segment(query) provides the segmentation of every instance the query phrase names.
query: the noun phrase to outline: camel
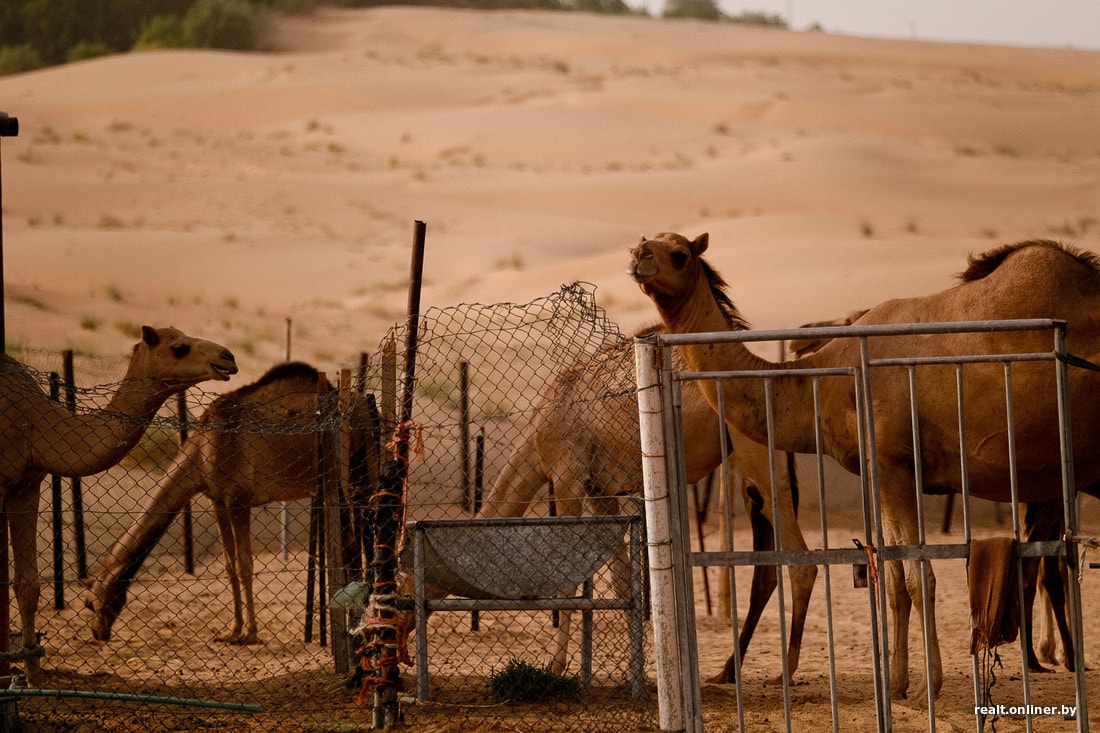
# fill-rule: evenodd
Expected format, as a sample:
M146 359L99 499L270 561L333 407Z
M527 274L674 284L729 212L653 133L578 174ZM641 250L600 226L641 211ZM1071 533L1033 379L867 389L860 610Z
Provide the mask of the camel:
M1095 256L1045 239L1004 246L971 259L957 286L923 297L887 301L869 310L855 325L1023 318L1058 318L1068 321L1067 349L1074 355L1094 362L1100 355L1100 264ZM643 240L632 250L629 273L655 305L670 333L712 332L744 327L722 279L703 258L709 239L705 233L692 240L671 232ZM884 533L887 544L914 545L919 542L909 394L904 368L876 369L872 377L874 432ZM1054 367L1033 361L1014 365L1012 380L1020 502L1043 501L1062 495L1062 477ZM1010 471L1003 368L995 364L974 364L963 371L968 423L965 452L972 496L1009 502ZM960 492L962 471L953 369L922 369L918 375L917 407L922 447L920 469L925 489ZM935 577L929 564L913 559L886 563L886 587L894 633L890 662L891 696L905 698L909 687L908 628L912 603L923 604L920 574L924 569L931 615L925 632L932 652L926 662L931 689L918 689L917 696L936 695L942 684L942 668L934 615ZM1050 350L1050 333L1006 332L995 334L960 333L871 339L869 347L874 358L971 353L1012 353ZM852 473L862 472L854 386L849 380L822 380L821 393L824 450ZM774 441L777 450L814 453L814 430L805 405L811 403L812 379L796 375L773 380L775 414ZM724 380L724 422L756 441L767 442L763 388L758 380ZM783 366L754 355L742 343L679 346L693 371L772 370ZM1100 412L1100 374L1090 369L1072 369L1068 384L1073 422L1078 426L1095 425ZM1100 432L1076 429L1073 451L1076 484L1083 487L1100 479ZM803 368L854 366L860 364L859 340L837 338L790 367ZM707 400L716 408L716 385L703 384Z
M586 500L594 503L597 513L617 513L619 497L640 494L642 484L637 405L635 398L631 341L624 340L576 363L559 374L549 385L513 453L485 499L478 517L520 516L526 512L539 489L549 483L560 515L581 515ZM732 459L740 469L742 497L752 518L754 549L774 549L769 451L734 431L729 434ZM697 389L689 388L682 395L686 476L688 483L699 481L720 465L722 457L717 417ZM792 586L792 620L787 656L789 676L797 669L809 601L817 574L817 566L791 566L788 570ZM797 523L796 502L785 456L776 456L779 480L779 531L784 549L808 549ZM777 584L774 566L754 567L749 608L738 640L742 660L764 609ZM564 669L569 616L563 615L552 667L559 672ZM716 681L732 681L734 672L732 655Z
M10 525L14 575L13 584L21 618L24 649L37 649L35 622L39 594L37 560L37 523L40 483L48 473L72 477L92 475L117 464L139 440L157 411L169 397L205 380L225 381L238 370L232 353L225 347L209 341L193 338L174 328L141 327L141 341L134 346L126 373L107 407L74 414L60 404L49 399L30 369L0 353L0 489L6 520ZM41 683L41 669L37 656L26 659L25 673L32 686Z
M90 624L95 640L110 641L112 626L126 603L127 591L142 564L178 514L192 498L202 493L210 499L222 542L224 564L233 597L234 620L229 632L215 637L218 642L241 645L259 643L253 599L253 558L250 529L251 508L272 502L308 498L315 491L318 472L318 447L319 429L317 419L318 371L307 363L293 362L274 366L257 381L216 398L202 414L189 440L180 448L137 521L100 560L85 595L85 606L95 612Z

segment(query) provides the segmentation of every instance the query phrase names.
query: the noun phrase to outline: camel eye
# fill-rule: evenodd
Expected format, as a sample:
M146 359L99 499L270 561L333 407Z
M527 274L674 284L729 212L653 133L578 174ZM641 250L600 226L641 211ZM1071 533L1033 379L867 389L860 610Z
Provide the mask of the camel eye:
M673 265L676 269L682 269L687 264L689 256L688 253L682 250L676 250L671 253L670 258Z
M181 359L187 356L191 350L191 346L187 344L178 344L170 347L171 352L177 359Z

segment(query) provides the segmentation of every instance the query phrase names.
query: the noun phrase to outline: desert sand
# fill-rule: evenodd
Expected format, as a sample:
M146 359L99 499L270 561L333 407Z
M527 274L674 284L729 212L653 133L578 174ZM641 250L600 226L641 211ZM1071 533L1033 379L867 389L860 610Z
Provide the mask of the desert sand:
M134 324L172 325L233 347L242 366L241 385L284 358L290 353L330 371L353 366L360 351L372 352L388 327L405 319L414 220L428 224L422 306L531 301L577 279L596 285L598 302L626 332L656 319L652 306L625 274L628 250L642 234L710 232L710 260L729 282L737 305L756 328L783 328L839 316L890 298L947 288L970 254L1028 238L1052 238L1100 252L1100 53L867 39L696 22L533 12L395 8L325 11L278 21L265 52L166 51L114 56L0 79L0 108L20 120L21 134L1 141L6 339L15 355L70 348L102 356L121 354L133 343ZM729 651L725 641L711 645L704 676L714 672ZM904 709L898 729L928 729L919 712ZM719 625L703 622L702 631L727 639ZM802 723L823 723L820 703ZM973 729L964 715L945 729Z

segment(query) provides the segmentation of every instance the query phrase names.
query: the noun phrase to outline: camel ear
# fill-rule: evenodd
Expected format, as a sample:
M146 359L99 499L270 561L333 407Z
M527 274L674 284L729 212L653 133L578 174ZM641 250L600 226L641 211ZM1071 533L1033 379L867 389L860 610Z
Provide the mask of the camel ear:
M640 242L638 243L642 243L646 242L646 237L643 233L640 238Z
M155 347L159 342L159 336L155 330L155 329L147 325L143 325L141 328L142 332L142 339L145 344L150 347Z
M691 246L694 255L698 256L704 253L707 249L709 242L709 233L704 232L697 237L692 241Z

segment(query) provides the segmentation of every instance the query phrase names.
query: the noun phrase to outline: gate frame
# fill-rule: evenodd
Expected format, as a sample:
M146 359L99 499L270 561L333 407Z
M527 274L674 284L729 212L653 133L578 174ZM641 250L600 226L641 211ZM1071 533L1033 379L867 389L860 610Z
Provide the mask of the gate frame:
M1078 733L1089 732L1085 679L1082 611L1075 540L1079 531L1069 413L1068 366L1098 368L1065 352L1066 322L1053 319L1018 320L848 326L684 334L658 334L634 339L654 626L654 639L661 731L703 731L696 637L692 567L702 565L736 565L764 564L777 566L781 643L787 643L781 565L809 563L826 565L826 594L829 564L868 564L864 549L790 552L693 553L690 547L679 391L683 381L764 377L770 451L774 452L770 377L797 374L815 377L815 420L821 423L816 380L822 376L854 377L862 464L861 481L864 497L864 529L869 538L873 521L878 572L885 573L885 561L916 558L927 568L931 559L968 558L971 535L966 451L962 452L965 543L925 545L922 501L917 501L920 545L885 545L878 496L878 470L875 447L870 369L881 366L908 367L914 447L919 453L920 434L917 422L915 367L931 364L955 365L961 445L966 441L962 366L973 363L1004 363L1014 537L1020 541L1011 387L1011 364L1017 361L1054 361L1066 536L1059 542L1021 543L1016 565L1019 578L1023 556L1065 555L1069 566L1067 604L1074 644ZM687 344L782 341L795 338L859 338L861 364L837 369L800 369L796 366L764 371L677 372L672 369L670 348ZM1053 331L1052 351L1008 354L871 359L868 343L871 337L1043 330ZM889 632L886 614L878 614L876 607L887 608L885 584L879 582L877 596L869 590L877 726L880 731L892 730L889 684ZM790 731L790 699L785 656L782 652L785 719ZM1022 654L1024 705L1030 705L1027 658ZM736 680L740 730L744 730L739 665ZM929 730L935 732L935 697L928 696ZM979 705L978 657L973 658L975 705ZM831 678L833 729L837 730L835 684ZM734 606L734 655L738 653L736 610ZM771 465L772 497L775 503L776 469ZM931 613L925 592L922 621ZM1024 649L1026 628L1021 624L1020 645ZM723 397L720 380L716 397L721 408ZM915 487L923 488L918 464ZM925 659L929 658L929 639L924 637ZM831 599L826 601L831 635ZM978 733L985 722L975 713ZM1028 732L1033 724L1030 713L1025 717ZM818 429L818 461L823 460ZM932 673L925 663L926 685ZM928 575L921 572L922 588Z

